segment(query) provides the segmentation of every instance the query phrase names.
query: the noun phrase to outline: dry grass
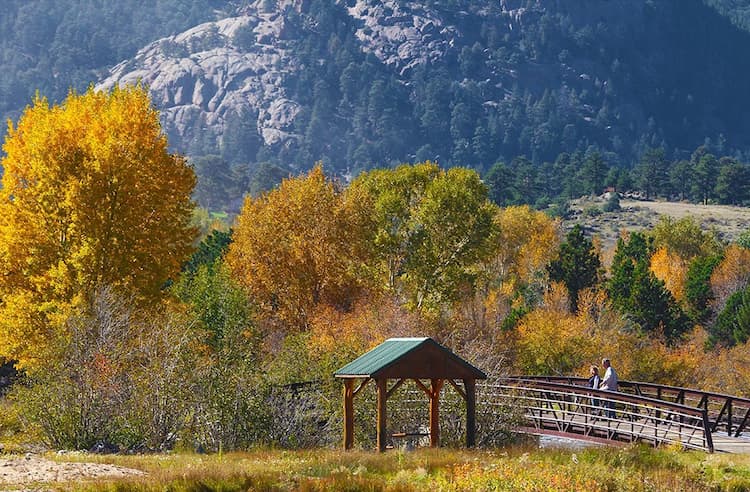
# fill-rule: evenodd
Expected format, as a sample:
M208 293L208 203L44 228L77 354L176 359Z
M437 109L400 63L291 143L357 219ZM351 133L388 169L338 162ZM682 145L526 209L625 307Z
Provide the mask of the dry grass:
M518 447L494 451L439 450L392 451L382 454L366 451L345 452L327 449L300 451L265 450L217 455L174 454L126 456L115 455L101 456L70 454L52 457L58 460L108 463L145 471L146 476L121 478L105 481L56 484L44 487L53 490L171 491L296 490L377 490L400 491L533 490L584 490L588 492L611 490L750 490L750 456L728 455L713 455L675 450L656 450L636 446L624 448L590 448L576 451L531 449Z
M750 223L750 208L721 205L701 205L677 202L620 200L621 210L616 212L598 213L605 201L599 198L582 198L571 203L572 216L565 221L566 226L572 226L579 222L600 238L605 249L614 245L621 232L625 230L631 231L649 229L654 226L662 215L667 215L675 218L692 217L706 230L715 230L721 239L727 241L734 241L739 234L745 231Z

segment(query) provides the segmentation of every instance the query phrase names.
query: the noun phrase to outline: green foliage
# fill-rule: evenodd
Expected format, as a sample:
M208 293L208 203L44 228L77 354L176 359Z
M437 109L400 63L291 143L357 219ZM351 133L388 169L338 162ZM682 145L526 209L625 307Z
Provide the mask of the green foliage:
M746 249L750 249L750 230L745 230L747 231L742 232L737 238L735 242L740 246Z
M668 192L669 188L667 187L668 177L668 170L669 164L666 159L664 149L660 148L658 149L647 149L645 153L641 156L641 160L635 170L639 187L644 192L647 199L652 198L658 193Z
M434 308L456 299L462 289L473 282L472 267L482 258L490 253L495 207L487 200L487 190L476 172L462 168L453 168L443 172L435 163L428 162L414 166L403 165L391 170L378 170L362 174L352 184L351 194L356 197L360 190L366 195L360 205L371 209L373 225L372 238L379 270L386 285L393 289L405 284L413 304L420 309L424 307Z
M550 280L563 282L569 291L571 312L576 312L578 293L583 289L594 286L599 280L601 265L600 259L591 241L585 237L583 228L577 223L572 230L566 235L565 241L561 244L558 258L551 262L548 268Z
M619 196L617 192L612 192L609 197L605 203L602 207L603 212L616 212L621 209Z
M191 275L196 273L200 267L205 266L211 269L217 261L222 258L228 250L232 240L232 229L227 231L214 230L206 237L201 241L196 250L192 255L188 262L183 265L183 271Z
M719 314L715 322L708 328L709 334L709 345L731 346L744 344L750 337L750 288L746 288L731 295L727 300L724 308Z
M689 311L692 318L698 322L705 322L711 314L710 303L714 297L710 285L710 277L716 267L722 262L723 255L712 255L704 257L696 257L690 264L687 275L685 290L685 294L689 307Z
M704 231L694 218L689 216L678 219L663 214L651 232L655 249L663 247L688 261L699 256L705 257L719 253L722 248L718 238L713 231Z
M611 269L611 277L608 283L608 291L613 304L645 332L660 332L673 343L690 328L688 320L673 297L658 278L651 272L649 266L650 256L653 250L652 242L642 233L635 232L630 234L629 241L619 239Z

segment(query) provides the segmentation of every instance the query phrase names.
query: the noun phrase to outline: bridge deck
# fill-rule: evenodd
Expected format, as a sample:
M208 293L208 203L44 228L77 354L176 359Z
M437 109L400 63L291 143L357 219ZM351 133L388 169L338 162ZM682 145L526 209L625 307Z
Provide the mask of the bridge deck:
M623 382L625 392L610 392L583 387L578 379L551 378L546 380L537 378L505 378L504 384L485 386L488 399L496 404L512 406L522 410L524 422L521 426L525 432L575 438L609 444L618 444L630 442L646 442L655 446L674 445L711 452L750 453L750 400L734 396L703 392L694 389L670 387L647 383Z
M724 434L717 434L719 433L713 435L714 452L739 453L746 453L750 454L750 439L743 437L731 437Z

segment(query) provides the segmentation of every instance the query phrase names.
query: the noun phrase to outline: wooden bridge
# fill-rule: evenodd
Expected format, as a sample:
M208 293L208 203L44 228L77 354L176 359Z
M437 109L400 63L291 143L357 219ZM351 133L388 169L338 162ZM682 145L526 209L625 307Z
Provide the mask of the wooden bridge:
M589 388L585 378L538 376L504 377L498 384L482 385L483 400L497 404L514 406L522 410L524 422L520 430L531 433L569 437L609 444L629 442L646 442L656 446L673 445L710 452L750 452L750 399L698 390L634 381L619 381L620 392L613 392Z

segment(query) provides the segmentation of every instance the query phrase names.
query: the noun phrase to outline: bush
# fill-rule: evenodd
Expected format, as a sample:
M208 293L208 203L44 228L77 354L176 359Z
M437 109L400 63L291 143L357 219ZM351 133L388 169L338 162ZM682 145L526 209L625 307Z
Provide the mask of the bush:
M603 212L615 212L621 210L619 195L616 193L610 193L610 196L602 207Z
M56 448L73 449L90 449L97 447L116 450L135 449L163 450L173 446L190 413L196 378L201 372L195 363L197 343L195 335L184 327L189 324L185 316L170 309L163 314L136 312L132 309L133 303L107 289L100 291L87 311L68 319L69 341L61 346L60 355L30 376L27 385L13 389L12 398L20 404L26 427L39 427L45 444Z

